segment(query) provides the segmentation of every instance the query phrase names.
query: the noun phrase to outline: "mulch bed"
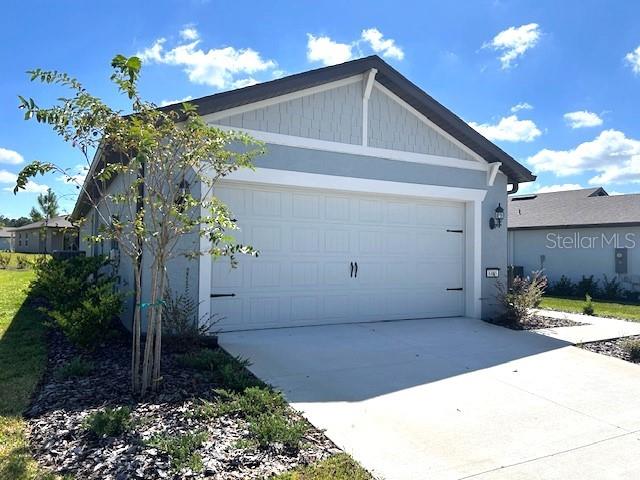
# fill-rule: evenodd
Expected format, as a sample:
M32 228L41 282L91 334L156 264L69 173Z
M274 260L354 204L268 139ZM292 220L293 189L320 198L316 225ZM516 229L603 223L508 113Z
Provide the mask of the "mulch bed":
M624 347L625 342L629 340L640 340L640 335L632 336L608 340L587 343L576 345L586 350L622 359L634 363L640 363L640 358L632 358Z
M191 415L201 399L212 399L214 386L204 374L179 366L175 353L165 352L162 359L163 383L162 390L138 402L130 393L130 347L125 338L89 354L80 352L57 330L49 332L49 354L47 370L40 387L26 413L32 454L41 465L61 474L70 474L77 479L181 479L185 478L240 479L266 478L274 474L324 459L340 451L321 432L310 427L301 450L292 451L274 446L264 450L256 447L241 448L235 443L249 434L244 420L230 416L224 416L213 419L201 419ZM169 457L144 443L155 435L164 432L171 434L206 431L209 439L198 450L205 468L199 472L172 469ZM130 406L135 424L132 430L118 437L99 439L84 429L82 423L89 414L106 406ZM61 381L56 379L55 371L79 354L94 364L94 371L87 377Z
M490 320L489 323L505 327L514 330L530 330L550 328L567 327L586 325L585 323L577 322L571 320L548 317L538 315L534 315L523 321L515 323L501 319L495 320Z

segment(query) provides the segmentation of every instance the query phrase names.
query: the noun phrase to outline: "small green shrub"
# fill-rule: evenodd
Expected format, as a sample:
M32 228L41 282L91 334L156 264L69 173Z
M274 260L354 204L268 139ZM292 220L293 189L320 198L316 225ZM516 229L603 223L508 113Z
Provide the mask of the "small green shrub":
M504 314L501 322L511 324L516 323L520 323L528 319L531 314L529 310L539 305L545 290L547 283L546 277L539 272L533 272L532 277L521 278L516 276L510 289L499 281L496 285L498 292L496 297L503 308Z
M116 280L109 262L105 257L75 257L64 260L44 258L36 264L36 278L31 285L31 295L44 299L48 307L41 310L55 321L72 342L86 348L92 348L110 337L115 325L114 321L122 310L122 296L115 291Z
M293 449L299 448L302 441L307 430L307 425L302 421L288 418L281 414L264 414L250 420L249 425L249 431L252 437L256 441L259 446L264 448L276 444L280 444L288 448Z
M584 297L588 294L592 297L598 297L600 292L599 281L594 279L594 275L586 276L583 275L581 280L577 283L576 288L576 295L579 297Z
M602 298L611 300L622 299L624 296L624 290L618 280L614 275L610 281L607 275L603 275L603 279L602 288L601 294Z
M629 356L630 360L634 362L640 362L640 339L628 339L623 342L622 346L624 350Z
M110 337L115 327L115 320L121 311L122 307L122 298L120 294L113 291L113 287L108 282L88 287L82 302L69 311L52 310L48 313L56 322L68 338L77 345L89 349L98 345Z
M130 429L132 425L131 414L131 410L127 407L119 407L117 408L107 408L103 410L95 412L89 415L84 422L84 428L97 436L102 438L119 436Z
M11 253L8 253L0 252L0 269L7 269L10 263L11 259Z
M562 275L558 281L552 283L552 284L547 290L547 294L552 295L570 297L575 295L576 287L572 280L564 275Z
M213 327L216 323L214 315L208 318L198 319L199 302L197 296L191 295L189 277L189 269L186 269L185 288L178 296L168 286L164 294L162 323L163 333L163 342L173 349L179 351L188 351L198 347L202 342L202 338L213 334Z
M32 266L32 262L29 259L29 258L23 255L17 255L16 258L16 265L17 269L24 269L28 268Z
M93 363L86 360L81 357L77 356L66 364L56 370L55 375L56 379L61 380L65 380L73 378L85 377L92 373L94 367Z
M583 314L588 315L594 315L594 308L592 300L592 298L589 294L585 294L585 303L583 306Z
M237 357L232 357L220 349L210 349L204 348L197 351L187 353L178 357L179 363L184 366L202 371L210 376L211 380L216 383L222 388L238 392L242 392L247 388L263 384L247 371L246 367L250 365L248 360Z
M194 433L189 433L177 436L163 435L158 435L152 438L147 444L158 449L169 457L172 467L177 470L187 467L196 472L202 470L203 466L202 459L200 455L197 451L207 439L207 432L198 432Z
M238 415L244 418L256 417L268 413L283 413L287 405L281 393L274 391L267 387L249 387L241 393L225 390L215 390L218 397L214 402L204 401L198 410L198 415L202 417L216 417L221 415L230 414Z

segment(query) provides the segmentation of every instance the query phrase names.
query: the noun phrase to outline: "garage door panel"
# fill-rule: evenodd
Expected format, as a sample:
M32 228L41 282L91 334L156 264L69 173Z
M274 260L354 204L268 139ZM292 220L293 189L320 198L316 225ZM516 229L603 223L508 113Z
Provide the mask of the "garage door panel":
M259 258L241 257L239 269L230 269L228 262L214 262L212 273L212 293L236 296L211 298L212 310L228 317L220 324L222 331L272 327L461 315L464 311L464 293L445 289L463 287L464 234L447 232L446 229L462 229L464 222L464 204L362 194L339 194L311 189L236 185L217 191L232 209L242 230L237 238L259 250ZM358 265L357 277L351 269L351 262Z
M291 267L291 285L298 287L315 287L320 286L319 275L320 265L316 262L307 262L301 261L299 262L294 262Z

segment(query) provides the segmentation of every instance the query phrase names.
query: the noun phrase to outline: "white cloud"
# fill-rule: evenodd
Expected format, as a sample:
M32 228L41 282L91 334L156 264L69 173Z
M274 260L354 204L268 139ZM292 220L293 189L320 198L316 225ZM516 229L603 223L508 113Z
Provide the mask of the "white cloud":
M234 81L230 86L234 89L241 88L257 84L259 81L252 77L248 77L248 78L239 79Z
M326 36L317 37L309 33L307 35L307 59L312 62L321 62L327 66L346 62L352 58L352 44L339 43Z
M640 74L640 45L634 51L630 52L625 55L625 59L632 69L635 74Z
M274 69L277 65L274 61L262 58L260 53L250 48L238 49L230 46L221 48L205 50L199 47L201 42L195 29L191 28L189 35L195 35L195 40L188 43L184 43L165 51L164 47L166 40L161 38L150 47L137 54L143 61L147 61L183 67L189 78L193 83L209 85L221 89L232 87L238 76Z
M371 28L362 31L361 36L362 40L368 42L374 52L382 54L383 57L393 58L401 61L404 57L404 51L395 44L395 40L391 39L383 39L383 35L377 28Z
M181 103L189 101L193 99L193 96L189 95L180 99L168 100L163 100L160 102L160 106L164 106Z
M593 172L598 174L589 180L589 184L596 184L640 182L640 141L626 137L624 133L616 130L611 129L601 132L593 141L585 142L572 149L566 150L556 150L544 149L532 156L527 161L536 172L550 171L559 176L565 176Z
M515 60L537 44L541 35L541 31L538 24L534 23L530 23L519 27L511 27L497 34L491 41L483 45L484 48L490 48L503 53L499 58L503 69L507 69L512 67Z
M341 43L334 40L327 36L316 36L307 32L307 59L311 62L320 62L327 66L345 62L363 55L361 47L365 46L372 51L385 57L400 60L404 59L404 52L401 47L397 46L394 39L386 38L376 27L362 30L360 38L354 41L347 43Z
M0 170L0 184L9 184L9 186L3 187L3 190L9 192L13 192L14 187L17 180L17 174L15 174L6 170ZM31 180L27 182L25 189L20 191L25 191L31 193L45 193L49 187L47 185L39 184Z
M74 185L81 186L84 182L86 176L89 169L87 165L80 164L66 170L67 175L62 175L57 177L57 180L66 183Z
M518 119L517 115L509 115L511 116L501 118L497 124L479 124L471 121L469 125L475 129L489 140L496 141L521 142L531 142L542 133L533 121L529 120L522 120Z
M542 186L534 190L534 193L543 193L564 191L577 190L585 188L579 184L571 183L567 183L563 184L557 184L545 186Z
M602 125L603 121L597 114L592 112L586 111L577 111L573 112L569 112L564 114L564 119L569 123L570 127L574 129L586 127L592 127Z
M513 113L517 113L518 111L525 110L530 110L534 108L532 105L526 102L521 102L511 107L510 110Z
M199 34L197 30L195 28L191 27L187 27L180 31L180 35L184 40L191 41L196 40L199 38Z
M15 165L22 163L24 159L18 152L0 147L0 163L10 164Z

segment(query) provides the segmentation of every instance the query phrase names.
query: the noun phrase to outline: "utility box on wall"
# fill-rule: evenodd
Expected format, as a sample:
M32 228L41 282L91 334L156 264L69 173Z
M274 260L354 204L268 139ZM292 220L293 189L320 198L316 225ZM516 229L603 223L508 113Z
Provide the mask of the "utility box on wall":
M628 273L628 248L615 248L615 272L619 274L624 274Z

